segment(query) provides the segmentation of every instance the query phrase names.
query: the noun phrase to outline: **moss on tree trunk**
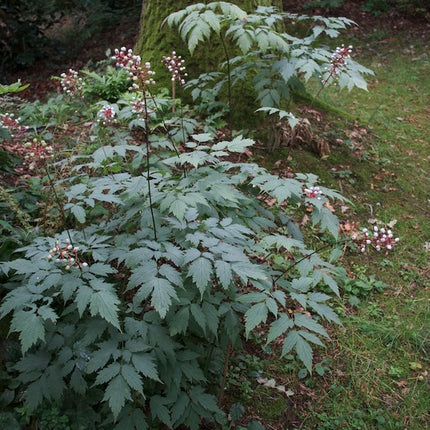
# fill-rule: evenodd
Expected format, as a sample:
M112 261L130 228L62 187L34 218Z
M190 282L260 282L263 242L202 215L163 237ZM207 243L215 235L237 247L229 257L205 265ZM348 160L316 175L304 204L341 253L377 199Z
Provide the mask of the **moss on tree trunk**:
M181 0L143 0L139 35L134 50L142 57L143 61L150 61L156 73L156 81L169 86L169 74L161 62L163 55L170 55L173 50L186 59L187 71L191 78L197 77L200 73L216 69L219 63L226 60L222 47L218 39L199 45L191 58L185 43L180 38L176 30L170 28L166 25L162 26L163 20L171 13L182 9L199 1ZM258 5L269 6L274 6L281 10L282 6L281 0L237 0L231 2L248 12L253 12Z

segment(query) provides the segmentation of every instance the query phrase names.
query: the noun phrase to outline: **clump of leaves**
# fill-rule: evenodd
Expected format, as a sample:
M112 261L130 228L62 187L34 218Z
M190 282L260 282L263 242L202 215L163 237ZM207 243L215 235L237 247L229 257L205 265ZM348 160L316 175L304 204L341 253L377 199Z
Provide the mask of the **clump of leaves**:
M296 178L282 179L253 164L228 162L228 155L243 153L254 142L240 135L231 140L217 141L212 130L192 134L183 142L184 152L172 152L171 134L160 133L157 120L150 138L152 150L129 144L124 132L110 144L98 149L90 157L77 157L73 160L75 176L70 177L65 193L68 202L64 209L75 217L75 228L57 234L56 238L38 237L29 245L20 249L21 257L0 265L7 282L3 287L8 291L0 308L1 317L11 314L10 332L18 334L23 357L9 369L23 387L23 399L27 410L36 410L45 400L59 402L63 399L90 412L100 405L106 428L117 422L117 428L130 429L161 422L172 428L182 425L199 429L201 418L224 423L225 418L216 401L217 387L228 347L240 348L242 336L247 337L260 324L268 325L267 344L283 336L282 355L294 349L309 371L312 366L312 344L322 345L320 338L328 337L321 320L337 321L328 304L329 295L318 292L318 284L324 283L337 294L337 286L331 275L334 267L306 247L293 219L283 211L282 205L312 205L314 223L337 236L338 220L324 204L328 197L340 197L326 188L321 199L308 198L304 190L314 185L316 176L298 174ZM283 273L273 268L269 256L274 249L286 251L292 260L300 261L293 269ZM56 259L52 249L65 249L78 264ZM265 195L276 199L278 208L269 210L261 200ZM114 174L109 172L109 166L115 166ZM149 172L141 164L150 164Z
M323 345L322 340L328 336L322 322L340 322L328 303L332 294L338 294L334 265L309 248L295 220L306 210L311 216L314 231L338 236L339 222L331 210L330 199L344 199L337 192L318 185L315 174L298 174L291 178L281 178L252 163L232 161L245 158L254 141L240 134L223 139L217 131L195 118L166 117L166 100L153 97L147 86L152 83L150 65L133 56L137 79L130 91L111 106L105 100L99 113L105 120L94 121L90 138L102 146L62 161L70 175L51 187L61 208L63 228L53 237L38 236L28 245L18 250L18 256L0 264L4 280L0 318L10 317L10 331L19 341L22 356L8 365L8 374L15 383L9 387L30 414L50 402L81 412L73 419L89 428L127 430L164 426L197 429L207 420L227 427L227 418L216 400L221 398L230 351L241 347L241 342L263 326L265 344L280 343L282 356L295 353L308 371L312 371L313 345ZM87 109L94 114L94 104Z
M126 92L131 84L130 80L124 71L108 66L102 74L92 71L85 70L81 72L85 77L85 85L82 91L82 95L87 99L91 101L102 99L111 102L116 102L124 92Z
M345 299L347 299L350 304L356 306L360 304L362 299L367 299L375 293L381 293L387 288L387 284L375 278L374 275L367 276L363 273L358 273L356 277L352 278L347 276L345 271L342 269L338 269L338 275L336 278L340 286L341 292Z
M192 89L192 95L195 100L205 96L205 91L209 88L217 96L223 87L227 87L230 111L232 110L232 87L241 82L252 82L255 97L260 107L285 108L292 99L295 92L305 92L305 84L312 78L317 79L324 89L328 80L328 72L333 66L333 52L322 42L323 38L337 38L341 31L356 23L346 18L341 18L300 15L277 11L276 8L259 6L254 13L249 14L234 4L227 2L211 2L206 4L198 3L170 15L166 19L168 26L176 28L192 54L198 45L216 35L221 41L225 56L225 62L219 71L206 73L191 81L185 86ZM355 87L366 90L367 86L364 76L374 72L349 58L338 71L330 83L336 81L340 88L351 90ZM300 37L300 29L303 25L307 26L306 36ZM295 123L289 123L293 128Z

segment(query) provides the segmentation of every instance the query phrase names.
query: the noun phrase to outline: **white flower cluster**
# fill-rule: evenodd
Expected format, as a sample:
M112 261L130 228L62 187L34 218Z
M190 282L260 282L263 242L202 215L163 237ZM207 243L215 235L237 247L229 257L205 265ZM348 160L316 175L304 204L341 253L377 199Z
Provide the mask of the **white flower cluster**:
M181 73L185 70L185 66L183 66L185 60L183 60L181 56L177 56L176 52L173 51L171 56L165 57L164 56L162 60L167 67L172 76L171 80L173 81L177 80L180 85L184 85L185 81L184 77L188 76L187 73Z
M132 100L132 112L140 115L141 114L148 114L148 115L154 112L147 104L145 106L145 100L136 98L137 97L133 97Z
M381 228L374 226L372 232L365 228L362 231L362 235L359 239L360 251L364 253L366 250L367 246L372 246L378 251L385 249L389 251L393 249L394 245L401 240L397 237L395 238L393 233L391 229Z
M133 83L130 90L138 90L141 85L144 86L151 85L155 83L153 76L155 72L151 70L151 66L150 62L145 62L142 66L142 61L140 56L133 53L132 49L128 49L124 46L119 49L115 49L115 55L110 58L116 61L116 66L124 69L129 76Z
M71 95L81 91L84 85L83 79L78 76L78 72L70 68L67 74L63 72L60 76L61 80L60 81L61 86L64 92Z
M101 108L97 114L98 119L97 120L98 122L104 124L102 125L107 125L112 123L115 122L116 112L113 106L109 105L106 105Z
M308 188L305 188L305 190L304 190L306 197L311 198L316 198L317 200L321 200L322 192L318 186L312 186Z
M12 137L19 136L23 134L30 127L20 125L21 118L19 117L15 118L14 114L12 113L3 113L5 114L0 114L0 126L8 130L11 136Z
M40 160L41 161L46 160L52 158L53 152L53 147L47 144L45 140L38 141L35 137L32 142L26 142L24 145L28 151L25 155L24 158L28 164L30 170L34 170Z
M328 72L327 76L322 82L324 86L330 78L336 79L339 75L342 70L347 64L347 60L351 55L353 47L350 45L346 47L343 45L336 48L335 52L331 55L330 66L326 66L326 72Z
M65 269L68 270L75 265L79 267L85 267L89 265L85 262L80 262L78 255L79 248L75 247L70 244L70 240L66 239L66 245L62 248L59 241L55 241L54 247L49 251L47 258L56 262L57 263L66 263Z

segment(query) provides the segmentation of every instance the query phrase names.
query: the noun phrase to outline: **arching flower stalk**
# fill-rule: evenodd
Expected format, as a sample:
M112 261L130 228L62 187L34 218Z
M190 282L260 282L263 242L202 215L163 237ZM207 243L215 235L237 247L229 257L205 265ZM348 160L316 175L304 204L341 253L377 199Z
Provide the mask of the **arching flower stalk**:
M342 45L339 47L337 47L331 57L330 64L325 69L325 78L321 82L322 86L314 98L317 98L321 92L329 82L331 80L336 81L340 74L343 68L347 65L347 61L350 57L352 52L352 45L346 46Z
M147 87L155 83L153 76L155 72L151 70L151 65L148 61L143 64L140 56L133 53L132 49L127 49L123 47L120 49L115 49L115 55L111 58L116 61L117 67L123 68L129 76L132 81L131 91L141 92L142 98L138 103L134 102L133 108L136 110L141 110L145 123L144 139L147 153L146 162L146 169L148 189L148 193L154 236L154 240L157 240L157 232L154 212L153 208L151 184L150 166L149 157L150 152L149 137L150 133L149 124L149 110L147 100L151 95Z

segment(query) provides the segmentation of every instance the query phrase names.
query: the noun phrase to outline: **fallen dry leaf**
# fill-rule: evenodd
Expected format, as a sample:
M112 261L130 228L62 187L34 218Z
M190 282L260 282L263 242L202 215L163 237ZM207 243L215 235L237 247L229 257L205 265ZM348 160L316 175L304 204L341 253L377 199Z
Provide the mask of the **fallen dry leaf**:
M287 390L284 385L277 385L275 380L274 379L270 379L259 377L258 376L257 381L258 383L263 385L269 388L272 388L278 390L278 391L283 393L287 396L293 396L294 392L290 390Z
M343 205L341 205L341 213L343 214L345 213L350 209L349 206Z
M335 212L335 210L334 208L329 202L325 202L324 205L325 206L333 213Z

